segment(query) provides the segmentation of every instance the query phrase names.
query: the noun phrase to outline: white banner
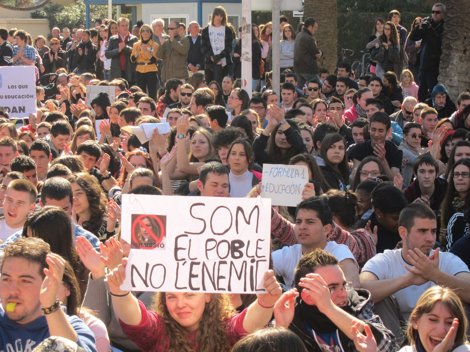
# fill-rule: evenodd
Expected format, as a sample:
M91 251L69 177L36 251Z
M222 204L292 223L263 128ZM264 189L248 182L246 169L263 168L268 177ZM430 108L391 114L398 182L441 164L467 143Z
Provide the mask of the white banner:
M263 164L261 195L262 197L271 198L273 205L290 206L296 206L302 199L301 197L304 186L309 182L309 177L307 165L293 165L271 164Z
M99 93L103 93L107 94L111 104L114 103L115 99L115 95L116 91L114 86L103 86L93 85L90 85L86 86L86 105L91 108L91 102L97 97Z
M6 66L4 67L0 67L0 109L2 109L8 113L10 117L23 118L36 113L36 89L35 68L32 66Z
M263 292L263 275L269 269L271 221L271 203L270 199L254 198L188 197L172 196L157 196L124 194L122 198L122 238L131 244L131 251L126 269L126 279L121 289L136 291L156 291L171 292L180 291L248 293Z

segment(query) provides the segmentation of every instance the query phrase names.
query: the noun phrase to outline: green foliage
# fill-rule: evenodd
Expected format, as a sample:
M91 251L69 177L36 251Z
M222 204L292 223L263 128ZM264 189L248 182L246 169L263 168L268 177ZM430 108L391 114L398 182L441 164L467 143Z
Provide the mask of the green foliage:
M60 28L67 27L72 28L77 27L84 22L85 6L82 0L72 5L64 6L50 3L43 8L36 11L31 14L31 18L44 18L48 19L50 28L52 28L56 26Z
M48 19L50 28L56 27L62 28L66 26L72 28L85 24L85 6L83 0L80 0L71 5L64 6L51 3L47 4L46 6L31 13L31 18L43 18ZM107 17L107 6L101 5L90 5L90 15L92 20L100 18L103 19ZM113 10L113 16L116 17L116 9L114 5Z

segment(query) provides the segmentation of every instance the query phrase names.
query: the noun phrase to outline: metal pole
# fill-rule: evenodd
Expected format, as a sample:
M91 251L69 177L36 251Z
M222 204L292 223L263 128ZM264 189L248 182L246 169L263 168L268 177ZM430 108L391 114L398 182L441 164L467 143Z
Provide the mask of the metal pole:
M251 0L242 0L242 26L241 38L242 42L241 55L242 75L241 73L242 83L242 88L246 90L250 97L252 96L252 89L253 91L252 82L252 41L251 18Z
M272 89L280 95L280 18L281 4L281 0L272 0Z
M112 0L108 0L108 19L112 19Z

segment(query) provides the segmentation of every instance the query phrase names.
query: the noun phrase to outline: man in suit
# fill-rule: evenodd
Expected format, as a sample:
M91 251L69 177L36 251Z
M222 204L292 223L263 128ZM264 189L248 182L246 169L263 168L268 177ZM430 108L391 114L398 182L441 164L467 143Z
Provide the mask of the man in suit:
M188 31L189 29L189 34L187 37L189 41L190 45L187 59L188 63L188 69L190 77L191 75L199 71L203 72L204 66L204 59L202 53L201 39L200 28L199 24L194 21L189 24Z
M118 21L118 34L113 36L109 40L109 45L105 52L106 58L111 59L111 79L120 78L125 78L131 86L134 79L135 65L130 62L130 56L134 43L138 41L138 38L129 32L129 19L121 17Z

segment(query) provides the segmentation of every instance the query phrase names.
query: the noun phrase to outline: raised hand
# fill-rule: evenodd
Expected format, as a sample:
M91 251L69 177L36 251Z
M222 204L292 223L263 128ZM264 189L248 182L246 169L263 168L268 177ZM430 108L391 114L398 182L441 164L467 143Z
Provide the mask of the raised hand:
M110 161L110 155L106 153L103 153L99 163L99 169L101 174L103 174L107 172L109 167Z
M97 279L105 276L105 265L101 258L101 255L94 248L88 240L84 237L77 237L76 242L76 250L79 257L81 261L87 269L91 272L93 279Z
M282 294L282 289L279 283L276 278L273 270L268 270L264 275L263 281L263 285L267 293L258 294L257 299L259 303L262 307L269 307L273 308L276 302Z
M124 252L121 244L116 237L112 237L106 241L104 246L100 247L102 255L101 258L105 264L108 269L111 270L117 267L121 263L124 256Z
M105 280L107 281L109 290L112 294L117 295L122 295L128 292L120 289L120 285L121 286L125 279L125 270L127 263L127 258L123 258L121 263L116 267L108 272Z
M360 332L361 324L357 322L352 325L352 330L354 338L353 340L357 351L360 352L377 352L377 343L375 339L370 326L364 323L364 333Z
M284 292L274 305L274 314L276 325L280 327L288 328L294 317L295 311L295 301L299 294L296 289L291 289L290 291Z
M52 306L55 302L57 298L57 294L59 289L62 284L62 280L65 266L65 259L54 253L48 253L46 260L47 265L48 263L48 268L44 268L45 277L41 286L40 293L40 302L42 307L48 307Z
M309 273L304 277L300 279L299 286L303 288L301 293L301 297L303 301L307 304L311 305L315 305L320 311L324 313L330 308L334 305L331 299L330 291L327 284L321 276L313 273Z
M433 350L433 352L446 352L451 350L455 342L455 340L459 324L459 320L456 318L454 318L452 324L445 337Z

